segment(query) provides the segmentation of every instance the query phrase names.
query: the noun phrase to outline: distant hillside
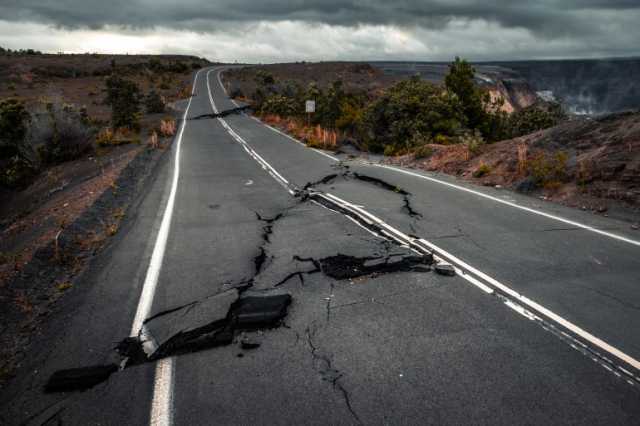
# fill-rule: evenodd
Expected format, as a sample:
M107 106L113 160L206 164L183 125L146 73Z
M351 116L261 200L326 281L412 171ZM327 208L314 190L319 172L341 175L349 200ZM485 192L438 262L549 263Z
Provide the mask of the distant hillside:
M513 70L522 77L537 91L550 91L568 107L572 112L582 114L598 114L636 109L640 109L640 59L612 59L610 60L576 60L505 62L496 64Z
M478 82L494 86L509 98L517 107L519 103L531 101L531 92L536 92L543 97L554 97L573 113L595 115L636 109L640 109L640 59L605 59L601 60L568 60L495 62L474 64L478 73ZM448 63L406 62L374 62L373 65L383 70L385 74L398 76L420 74L423 78L435 82L442 82L448 69Z

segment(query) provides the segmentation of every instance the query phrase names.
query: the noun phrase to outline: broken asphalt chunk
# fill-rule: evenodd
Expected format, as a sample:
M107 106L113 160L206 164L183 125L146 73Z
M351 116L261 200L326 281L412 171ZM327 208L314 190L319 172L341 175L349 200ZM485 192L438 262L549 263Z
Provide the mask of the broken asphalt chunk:
M270 290L251 290L244 292L231 309L229 319L233 328L240 329L251 329L270 328L278 326L287 314L287 309L290 304L292 299L290 294L277 290L268 289Z
M261 346L263 337L262 334L254 333L246 334L244 332L240 339L240 344L242 349L246 350L250 350L255 349Z
M54 392L79 391L91 388L105 381L114 373L119 370L117 364L109 364L107 365L101 365L78 368L62 370L57 371L52 374L45 386L45 392L49 393Z
M201 349L208 345L213 346L231 343L227 341L233 338L232 334L223 332L228 322L228 314L233 304L238 300L239 294L238 290L234 288L204 299L198 302L187 305L181 309L169 311L163 315L157 315L145 321L146 335L154 341L156 349L153 353L148 354L150 358L156 359L189 349L189 351L197 347Z
M450 264L442 262L437 264L436 264L434 270L435 268L436 273L447 276L455 276L456 274L455 268Z
M414 255L394 255L387 257L357 257L341 254L324 258L320 260L321 269L324 274L332 278L340 280L345 279L355 278L376 273L411 272L428 272L431 261L430 257Z

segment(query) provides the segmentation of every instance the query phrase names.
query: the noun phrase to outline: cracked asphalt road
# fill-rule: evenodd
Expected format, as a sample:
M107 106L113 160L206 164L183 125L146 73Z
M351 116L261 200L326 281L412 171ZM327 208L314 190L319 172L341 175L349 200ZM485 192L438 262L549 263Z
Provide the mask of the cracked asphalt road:
M333 159L301 146L243 114L214 114L207 92L207 76L218 112L237 108L220 87L215 71L198 75L188 118L183 134L178 185L170 231L149 317L167 311L148 327L158 340L168 340L180 333L211 332L210 324L228 324L239 309L237 295L274 290L292 297L280 322L232 331L232 338L223 345L201 345L173 357L169 407L152 419L152 398L159 390L156 362L143 362L113 374L105 381L83 392L43 393L42 388L54 371L123 362L114 347L129 334L169 192L174 160L168 157L113 246L99 258L82 279L84 290L68 302L68 309L55 315L36 339L16 380L2 393L1 424L455 424L638 424L640 420L640 386L612 373L545 327L520 314L459 276L449 277L430 273L430 261L415 260L416 253L370 231L338 211L306 197L292 196L231 136L218 117L293 186L328 192L363 208L399 230L430 241L635 358L640 358L640 306L638 247L430 181L346 158ZM627 228L623 223L557 207L542 206L545 212L624 235ZM527 207L536 201L501 191L478 189L496 197L509 197ZM248 312L264 319L268 310Z

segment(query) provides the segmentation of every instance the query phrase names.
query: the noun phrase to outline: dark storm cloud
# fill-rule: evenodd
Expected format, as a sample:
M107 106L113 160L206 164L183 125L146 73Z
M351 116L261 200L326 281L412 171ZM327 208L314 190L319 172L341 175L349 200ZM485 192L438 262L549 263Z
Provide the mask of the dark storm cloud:
M433 0L393 1L387 0L331 1L268 0L264 1L246 0L184 0L180 2L161 0L59 0L55 1L31 0L2 0L0 4L0 16L3 20L40 22L68 28L88 27L99 28L108 25L119 25L140 28L161 26L182 29L188 28L200 31L215 31L217 26L247 22L291 20L334 25L353 26L361 24L386 24L432 28L443 28L452 20L471 20L478 19L495 22L506 28L525 28L544 37L575 35L595 31L601 13L623 13L630 9L640 9L640 0L547 0L529 1L489 0L483 1L461 0Z

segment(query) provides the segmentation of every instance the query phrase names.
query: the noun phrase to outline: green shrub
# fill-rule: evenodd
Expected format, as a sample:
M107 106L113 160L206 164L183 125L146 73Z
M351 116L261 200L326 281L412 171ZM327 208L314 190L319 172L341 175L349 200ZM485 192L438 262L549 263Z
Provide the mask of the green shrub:
M270 85L275 84L275 77L271 74L264 70L258 70L255 76L255 80L258 85Z
M105 81L107 94L106 103L111 106L112 113L111 118L112 126L115 128L126 127L132 129L139 129L139 124L140 102L141 94L139 86L133 81L126 80L116 75L112 75Z
M161 96L155 90L151 90L148 94L145 99L145 106L147 113L161 113L165 112L165 103Z
M445 139L455 136L462 128L464 121L464 116L457 98L439 87L416 77L398 83L390 88L381 96L367 106L364 112L362 122L362 137L371 151L378 152L385 150L389 144L396 147L409 145L414 139L414 135L419 134L424 137Z
M480 133L477 129L474 133L468 133L464 135L460 138L460 142L466 145L469 152L473 155L477 155L485 144L485 142Z
M472 174L474 178L479 178L484 176L490 173L492 169L489 165L482 163Z
M83 115L83 109L77 110L72 106L48 103L45 112L33 113L28 135L30 145L36 147L41 162L45 164L55 164L76 159L93 150L93 131L89 125L85 110Z
M296 104L295 100L281 95L272 95L265 100L262 104L260 110L261 114L271 114L278 115L284 117L295 115L297 111Z
M0 101L0 185L8 187L14 187L19 186L26 182L35 172L37 168L34 152L26 142L26 138L30 117L25 108L23 103L15 99L7 99Z
M566 118L566 114L563 110L560 104L547 102L545 103L538 103L511 114L507 121L509 137L516 137L528 134L557 125Z
M414 157L416 160L430 157L433 153L433 149L430 146L426 145L421 145L423 146L418 146L414 151Z
M543 152L539 152L527 161L528 169L530 175L534 181L539 186L548 186L556 183L565 181L567 178L567 164L568 156L565 152L559 151L550 156Z

